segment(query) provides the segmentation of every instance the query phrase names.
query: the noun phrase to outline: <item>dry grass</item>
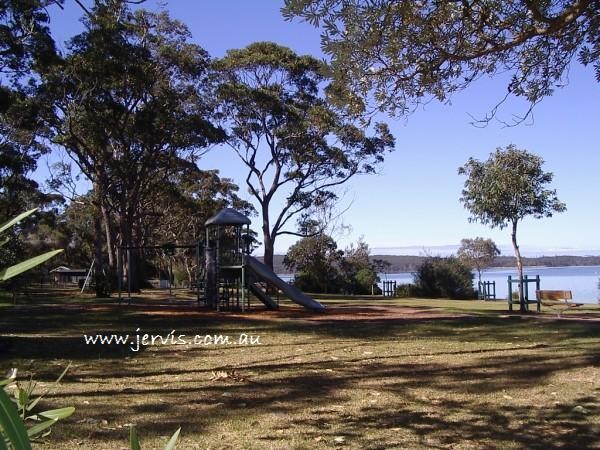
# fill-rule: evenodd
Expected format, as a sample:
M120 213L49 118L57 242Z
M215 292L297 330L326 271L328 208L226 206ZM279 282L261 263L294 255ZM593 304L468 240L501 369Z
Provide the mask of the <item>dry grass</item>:
M600 448L600 322L592 320L556 320L552 313L542 319L505 315L506 303L410 300L378 302L380 306L396 309L395 316L349 320L346 314L323 316L313 321L310 314L206 314L189 308L137 306L116 308L106 302L93 308L74 308L71 300L47 307L30 305L0 310L0 370L15 366L45 382L50 382L70 360L73 366L55 393L47 398L45 406L76 405L76 415L55 427L43 448L126 449L129 424L137 425L144 449L161 448L175 428L182 427L179 449L221 449L353 448L362 449L419 448L477 449L482 448ZM134 353L128 346L85 346L82 333L138 333L201 335L225 334L236 340L241 333L260 337L260 345L242 346L153 345ZM581 317L597 318L600 309L591 306ZM338 300L331 303L333 310L349 303ZM351 307L369 305L358 300Z

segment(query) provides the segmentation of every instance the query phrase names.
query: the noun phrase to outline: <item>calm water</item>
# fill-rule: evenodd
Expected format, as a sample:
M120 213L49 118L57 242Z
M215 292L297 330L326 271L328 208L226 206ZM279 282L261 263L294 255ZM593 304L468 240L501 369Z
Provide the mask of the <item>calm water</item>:
M524 274L531 278L540 275L540 289L571 290L573 295L573 299L585 303L598 303L599 293L598 284L600 277L600 266L571 266L569 267L528 267L524 269ZM508 276L517 277L516 269L504 268L491 268L482 273L482 281L496 281L496 299L507 299L508 285L507 280ZM412 273L396 273L387 275L387 280L395 280L400 284L413 282ZM529 286L530 292L530 298L535 295L535 284L531 282ZM477 275L475 271L473 283L477 284ZM379 274L382 280L386 280L386 274ZM518 289L513 283L513 290Z

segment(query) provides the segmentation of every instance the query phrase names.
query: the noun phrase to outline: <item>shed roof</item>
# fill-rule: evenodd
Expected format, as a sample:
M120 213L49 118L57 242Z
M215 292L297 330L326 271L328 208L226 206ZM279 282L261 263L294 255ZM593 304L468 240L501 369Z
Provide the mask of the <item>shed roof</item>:
M232 208L224 208L215 215L207 220L205 223L206 226L213 225L249 225L251 222L249 218L243 214L236 210Z
M51 273L87 273L88 269L71 269L65 266L60 266L56 268L49 271Z

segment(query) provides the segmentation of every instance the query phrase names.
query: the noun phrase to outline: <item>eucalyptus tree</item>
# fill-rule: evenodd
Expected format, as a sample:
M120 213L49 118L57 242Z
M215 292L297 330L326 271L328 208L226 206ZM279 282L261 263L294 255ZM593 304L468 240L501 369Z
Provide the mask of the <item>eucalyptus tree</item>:
M63 147L93 185L99 218L103 221L106 236L109 261L114 267L114 250L116 245L133 245L137 238L133 232L136 222L141 221L141 205L150 199L159 185L181 166L177 162L183 159L192 164L196 161L197 151L223 139L224 133L210 123L210 109L207 104L209 57L203 49L188 42L191 34L182 23L170 19L166 13L153 13L141 9L131 12L124 1L97 1L95 6L83 20L85 30L70 40L64 60L60 66L44 76L44 94L54 113L46 120L53 133L52 142Z
M42 192L37 182L30 177L31 173L36 170L38 158L49 150L35 138L43 131L38 118L41 106L34 97L36 87L40 85L40 74L60 60L49 27L50 20L49 7L61 6L63 0L5 0L0 3L0 221L6 220L27 209L46 205L57 199ZM39 211L34 215L39 217ZM29 217L25 222L33 218Z
M265 265L273 266L274 243L277 237L285 234L302 235L289 229L290 220L313 206L323 205L335 199L334 188L345 183L357 174L375 172L377 165L382 162L384 153L393 148L394 140L384 123L377 123L371 136L327 103L322 89L327 80L325 64L312 56L298 55L288 48L269 42L257 42L243 49L231 50L215 64L222 77L218 92L221 118L228 135L227 140L247 169L246 184L250 193L258 202L262 225Z
M57 61L58 56L55 44L49 29L50 17L48 10L50 6L62 5L62 0L3 0L0 4L0 112L4 112L14 101L13 89L27 89L29 83L36 83L35 74L43 71Z
M531 105L521 120L530 113L534 105L567 82L569 66L575 59L594 68L596 79L600 82L600 3L596 0L522 0L518 1L484 0L417 1L361 0L285 0L283 15L289 20L299 17L321 28L322 49L332 58L332 68L336 84L350 87L342 92L353 94L344 99L358 111L364 110L366 100L373 97L379 109L404 114L432 98L444 101L457 91L464 89L480 77L507 73L511 75L503 101L512 95L525 99Z
M309 292L320 293L338 293L345 283L340 269L343 263L344 252L338 249L337 244L333 238L323 233L308 236L299 240L289 248L283 260L284 266L295 273L295 283L299 289Z
M457 252L457 257L466 263L471 267L477 270L478 274L478 282L481 283L481 275L482 271L491 266L496 257L501 253L500 251L492 239L486 239L479 237L472 239L467 238L461 240L460 246Z
M511 227L511 239L517 261L517 266L519 277L519 296L521 313L526 310L523 287L523 263L517 240L517 231L519 222L526 217L531 216L535 218L551 217L555 213L566 211L566 205L559 201L555 190L546 188L552 181L554 175L550 172L545 172L542 167L544 162L540 156L518 149L513 145L509 145L505 148L499 148L489 156L487 161L481 161L471 158L463 166L458 169L458 173L467 177L460 200L471 214L469 220L502 229L506 227Z

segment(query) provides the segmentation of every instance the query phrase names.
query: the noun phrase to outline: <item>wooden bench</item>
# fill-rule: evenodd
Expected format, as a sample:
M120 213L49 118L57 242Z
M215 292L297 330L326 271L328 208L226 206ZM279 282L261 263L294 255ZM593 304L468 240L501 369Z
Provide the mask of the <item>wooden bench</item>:
M582 303L574 303L572 300L572 291L554 290L536 290L536 299L543 305L556 310L559 318L563 312L570 308L582 306Z

